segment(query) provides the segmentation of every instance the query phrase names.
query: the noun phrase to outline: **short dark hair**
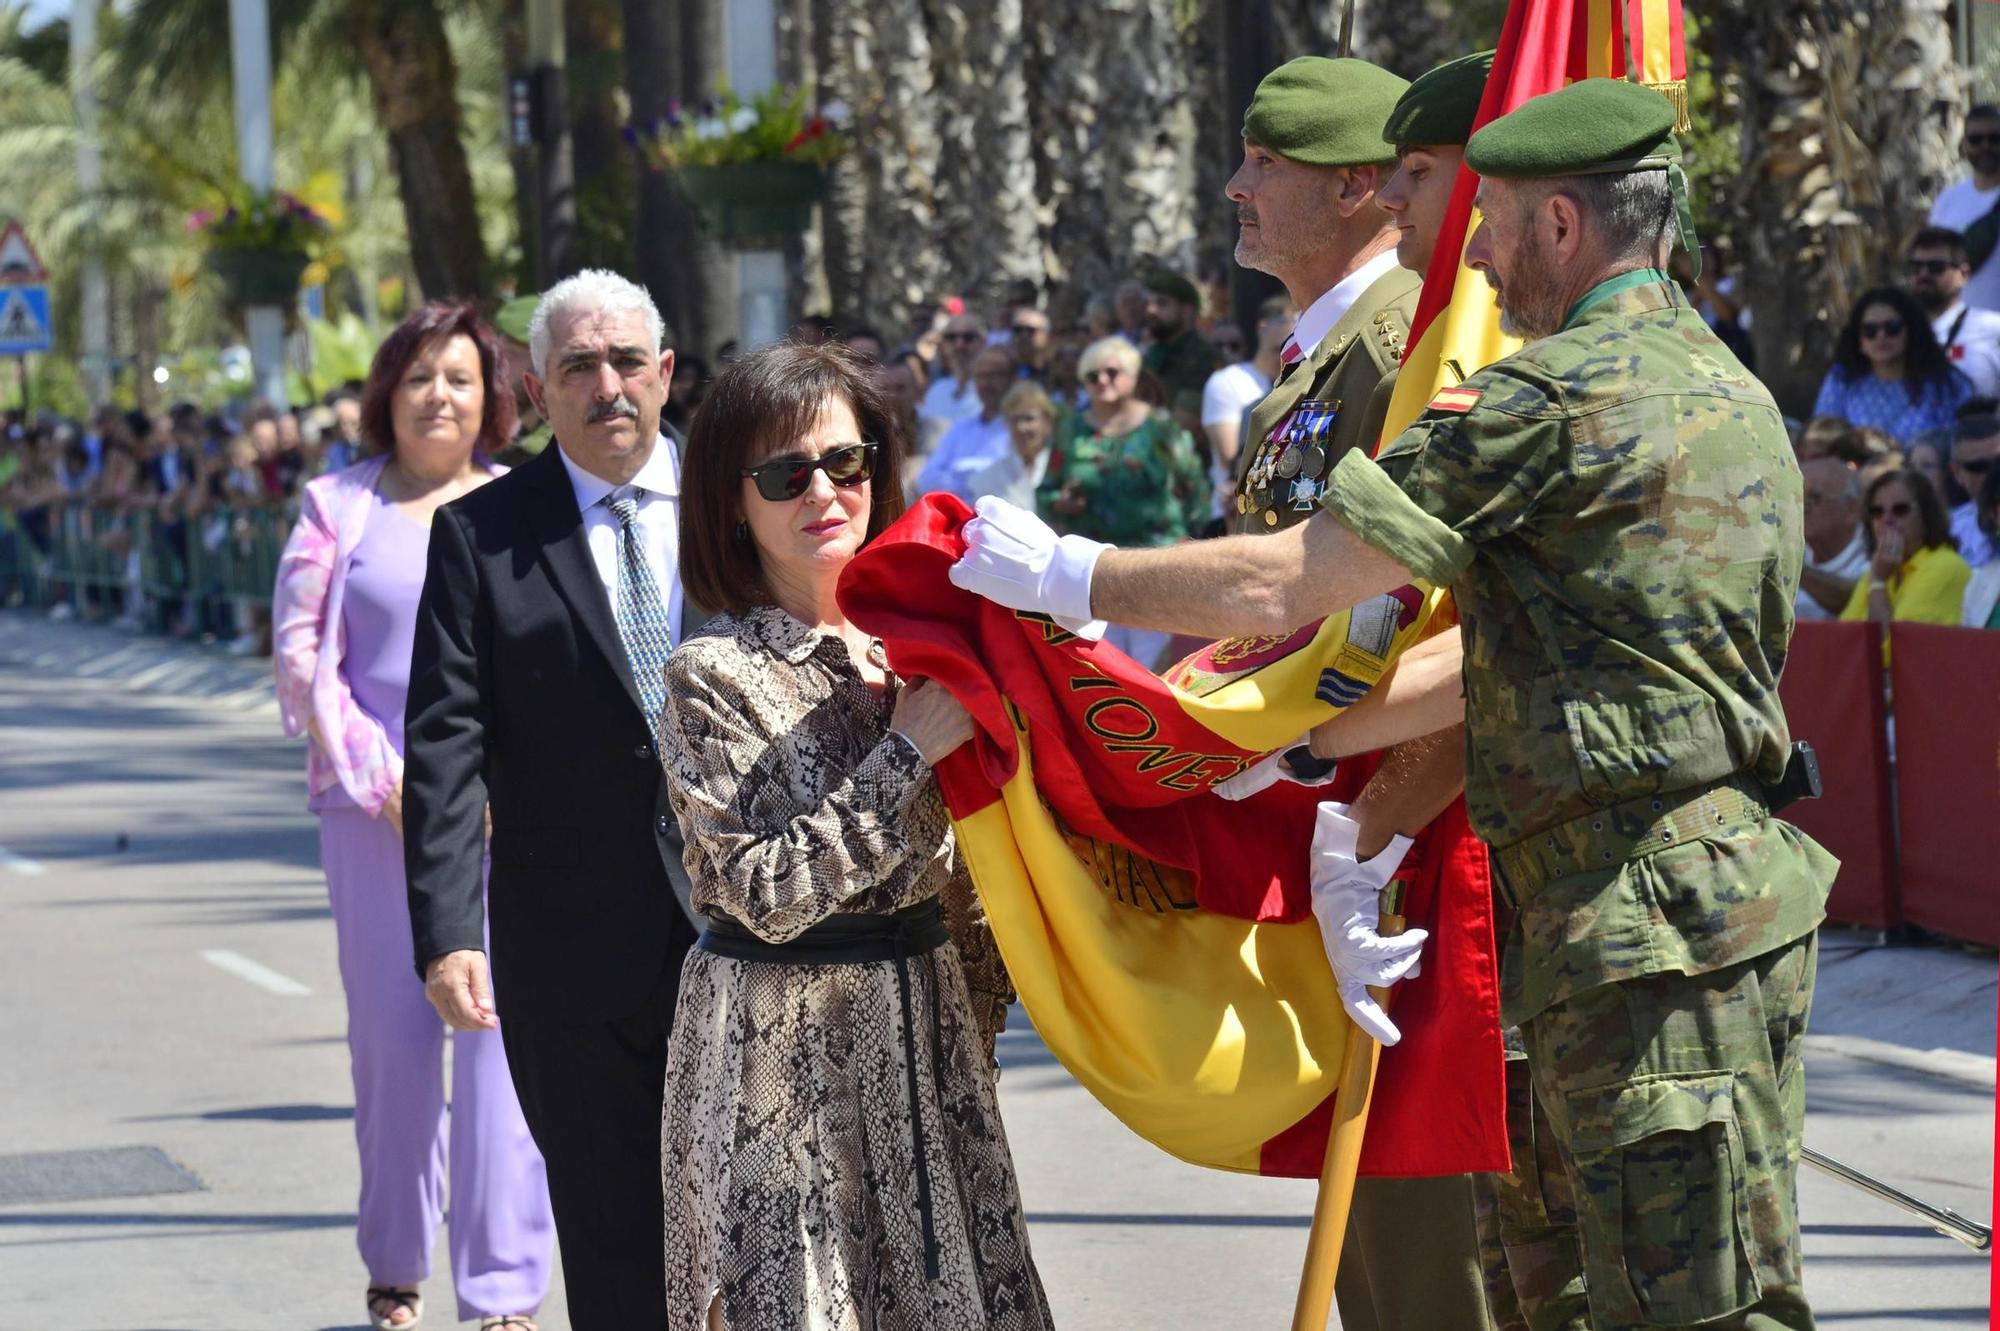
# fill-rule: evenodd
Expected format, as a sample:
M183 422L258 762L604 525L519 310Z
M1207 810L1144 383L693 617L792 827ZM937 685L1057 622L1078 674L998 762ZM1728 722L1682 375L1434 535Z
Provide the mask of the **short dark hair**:
M867 539L874 539L904 512L900 467L907 448L902 421L878 385L874 369L839 342L813 343L787 339L752 351L722 368L690 423L680 502L679 571L685 596L707 609L739 614L773 599L752 540L743 529L741 470L777 453L809 430L828 400L842 400L853 410L863 438L875 442L879 449L871 481L871 509Z
M1921 518L1921 547L1926 549L1941 546L1956 550L1956 545L1941 498L1927 477L1909 466L1899 466L1882 471L1867 481L1863 498L1864 515L1880 490L1891 481L1902 481L1912 494ZM1873 522L1863 521L1862 530L1866 551L1872 556L1877 548Z
M1946 250L1952 263L1965 266L1969 261L1963 234L1955 229L1937 226L1926 226L1918 231L1910 242L1908 252L1914 254L1917 250L1940 249Z
M411 364L426 346L459 334L470 338L478 350L484 393L483 416L475 450L489 456L511 443L519 423L514 394L506 388L499 375L500 353L498 338L470 302L451 300L431 301L401 321L376 351L361 397L361 435L375 449L392 453L395 446L392 405L395 390Z

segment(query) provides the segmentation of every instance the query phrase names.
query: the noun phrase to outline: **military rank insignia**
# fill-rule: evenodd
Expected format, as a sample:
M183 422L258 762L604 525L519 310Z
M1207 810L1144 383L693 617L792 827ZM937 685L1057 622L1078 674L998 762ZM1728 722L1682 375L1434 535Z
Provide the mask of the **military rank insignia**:
M1316 509L1328 466L1334 428L1341 406L1338 401L1303 400L1273 428L1245 478L1244 491L1237 496L1239 513L1262 512L1265 526L1278 526L1278 507L1288 505L1293 512L1309 513Z

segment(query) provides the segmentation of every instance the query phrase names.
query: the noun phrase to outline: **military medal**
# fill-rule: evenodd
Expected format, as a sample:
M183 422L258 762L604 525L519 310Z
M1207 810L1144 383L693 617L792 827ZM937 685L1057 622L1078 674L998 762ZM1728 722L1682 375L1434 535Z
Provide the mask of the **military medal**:
M1287 447L1278 460L1275 470L1280 478L1288 480L1296 476L1299 472L1301 464L1301 454L1298 449Z
M1323 447L1316 443L1308 446L1304 453L1300 469L1306 477L1318 478L1324 470L1327 458L1326 451Z

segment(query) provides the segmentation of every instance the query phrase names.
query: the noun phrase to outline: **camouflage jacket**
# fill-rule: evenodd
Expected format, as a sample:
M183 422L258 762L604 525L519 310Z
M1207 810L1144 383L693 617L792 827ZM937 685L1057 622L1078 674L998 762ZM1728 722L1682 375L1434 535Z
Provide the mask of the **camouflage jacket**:
M1170 341L1148 345L1143 355L1143 367L1159 380L1165 392L1167 408L1178 417L1191 417L1198 421L1205 386L1210 375L1222 366L1222 361L1212 345L1193 328Z
M1248 429L1237 459L1237 493L1228 520L1235 533L1283 530L1316 512L1321 489L1342 455L1357 447L1370 451L1380 438L1422 283L1420 275L1394 266L1366 287L1310 354L1282 375L1269 393L1251 411Z
M1187 432L1157 409L1136 429L1124 435L1106 437L1095 431L1086 415L1076 414L1061 425L1036 497L1038 509L1058 532L1073 533L1127 547L1163 546L1191 536L1209 521L1211 487L1207 472ZM1064 514L1056 505L1067 490L1084 502L1083 512Z
M1357 452L1342 459L1323 501L1351 530L1422 577L1452 585L1465 628L1469 811L1506 873L1510 846L1535 852L1593 828L1606 839L1641 829L1686 793L1741 775L1752 789L1782 777L1790 741L1776 686L1790 638L1803 549L1802 480L1775 402L1654 269L1609 279L1579 301L1564 328L1440 393L1421 418L1372 460ZM1760 954L1810 932L1821 916L1832 860L1791 827L1754 813L1655 853L1616 854L1510 886L1522 899L1503 977L1504 1017L1515 1022L1594 984L1664 971L1695 974Z

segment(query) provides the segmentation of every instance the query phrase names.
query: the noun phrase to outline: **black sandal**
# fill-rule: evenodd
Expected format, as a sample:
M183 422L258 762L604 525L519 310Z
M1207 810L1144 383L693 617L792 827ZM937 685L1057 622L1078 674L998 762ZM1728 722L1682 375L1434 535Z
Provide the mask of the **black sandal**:
M402 1290L391 1287L370 1285L365 1292L365 1308L375 1331L409 1331L421 1321L423 1306L421 1293L416 1290ZM412 1314L409 1320L400 1322L390 1320L395 1312L405 1310ZM391 1304L384 1313L377 1313L377 1304Z

